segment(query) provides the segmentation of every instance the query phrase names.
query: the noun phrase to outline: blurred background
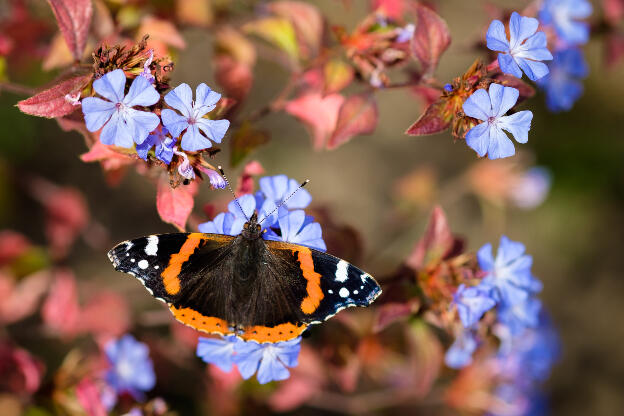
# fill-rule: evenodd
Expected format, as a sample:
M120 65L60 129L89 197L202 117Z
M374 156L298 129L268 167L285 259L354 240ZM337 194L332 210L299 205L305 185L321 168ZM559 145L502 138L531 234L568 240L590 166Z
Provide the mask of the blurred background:
M532 209L521 209L494 196L479 194L479 186L471 187L477 164L475 154L461 141L455 142L449 133L417 138L404 135L404 131L421 113L424 103L410 91L392 90L378 92L380 121L374 135L360 136L334 151L313 151L307 131L294 118L284 113L272 114L261 123L271 134L271 141L248 157L261 163L267 174L284 174L297 179L309 178L314 207L326 207L336 222L354 227L360 233L364 251L358 263L373 275L383 275L396 268L421 236L433 205L440 204L447 214L453 231L466 238L472 251L490 241L496 245L501 234L524 243L534 259L534 273L544 282L543 300L562 336L563 355L548 384L553 415L619 414L624 407L624 326L620 324L624 316L624 255L624 133L624 65L606 68L604 40L599 33L584 48L590 71L583 96L570 112L554 114L546 109L542 92L522 105L534 114L528 145L515 145L520 154L514 162L547 168L553 184L544 203ZM14 104L25 96L3 91L0 95L0 228L20 231L35 243L44 244L44 210L29 190L29 183L39 176L59 185L75 187L84 193L101 247L146 234L175 231L160 220L155 209L155 188L132 170L117 187L108 187L99 164L84 164L78 157L87 150L78 132L63 132L55 121L31 117L19 112ZM474 43L482 37L490 20L480 1L446 0L434 2L451 30L453 44L443 56L436 74L443 83L464 72L480 53ZM79 240L67 262L81 279L91 281L123 295L136 313L159 309L136 280L114 272L104 252ZM187 29L181 31L188 46L177 55L172 85L182 82L215 84L211 62L212 39L203 30ZM279 66L260 57L256 69L257 79L245 108L257 108L277 94L287 73ZM335 0L318 0L318 6L334 20L351 28L368 13L363 0L352 0L349 10ZM214 191L204 182L196 204L194 223L207 219L201 208L204 202L221 204L231 199L227 191ZM13 81L37 88L53 77L33 64L10 76ZM495 1L498 5L520 10L526 1ZM217 161L227 167L227 138ZM489 174L488 180L505 182L505 175ZM240 167L227 172L235 178Z

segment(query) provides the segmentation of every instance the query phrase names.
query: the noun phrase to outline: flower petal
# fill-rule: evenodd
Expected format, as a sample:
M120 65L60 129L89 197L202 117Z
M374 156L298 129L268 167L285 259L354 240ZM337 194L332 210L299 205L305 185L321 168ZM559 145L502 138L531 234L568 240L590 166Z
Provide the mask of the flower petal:
M288 215L283 216L278 219L279 224L283 241L292 242L296 242L297 235L301 229L302 226L305 219L305 212L302 210L298 210L287 213Z
M512 51L521 45L521 43L535 33L539 25L539 21L535 18L520 16L517 12L513 12L510 19L510 47Z
M190 125L182 137L181 144L182 149L191 152L202 150L211 147L212 143L205 137L201 134L198 128L198 124Z
M547 48L547 39L545 33L540 31L536 33L532 36L523 44L521 49L518 53L514 53L514 57L519 57L531 59L536 60L550 60L554 58Z
M522 143L526 143L528 140L528 133L530 129L533 116L532 111L524 110L508 116L500 117L498 124L501 128L511 133L517 142Z
M210 89L205 83L200 83L196 89L196 96L195 107L207 107L211 109L207 111L210 111L214 108L216 104L221 98L221 94L218 93Z
M256 201L253 195L249 194L241 195L238 199L238 204L235 199L228 204L228 210L237 218L241 218L247 221L247 219L251 217L256 209Z
M213 364L220 368L223 371L227 372L231 371L233 364L234 344L236 337L227 337L220 339L200 337L197 344L196 355L199 357L205 362Z
M162 121L165 126L169 131L174 138L179 137L182 132L188 127L188 118L181 116L173 110L169 109L163 109L161 115Z
M519 95L519 90L512 87L505 87L499 84L491 83L489 89L489 94L491 101L493 117L499 118L509 111L517 102Z
M126 81L126 77L124 71L120 69L116 69L103 75L103 76L93 82L93 88L96 92L114 103L118 103L122 101L124 97L124 90Z
M520 58L516 60L516 61L530 80L535 81L547 75L549 72L547 65L542 62L525 59Z
M271 381L277 381L284 380L289 378L290 374L288 370L283 363L282 363L274 356L268 354L264 354L263 358L259 366L257 375L257 379L260 384L265 384ZM269 346L266 348L273 348L275 347Z
M100 139L103 144L112 145L127 148L132 148L134 144L131 131L130 130L122 118L119 112L115 111L112 116L109 122L105 124L100 134Z
M488 158L492 160L512 156L515 154L515 148L512 141L508 137L503 130L495 126L490 126L490 142L488 148Z
M496 260L497 266L502 266L508 264L508 263L521 257L524 253L526 249L524 244L510 240L506 235L502 235L500 239Z
M504 52L508 52L510 49L510 47L505 30L504 24L499 20L493 20L490 25L486 34L487 46L490 50Z
M514 59L511 55L501 53L498 56L498 61L500 69L503 73L512 75L518 78L522 78L522 72L518 65Z
M212 120L204 118L199 118L197 122L198 127L203 131L206 136L212 140L217 143L221 143L221 141L225 135L229 127L230 123L228 120Z
M147 161L147 156L150 149L155 145L159 138L155 135L148 135L148 136L145 141L144 140L141 144L137 144L136 149L137 154L142 158L142 159Z
M321 227L319 223L315 222L304 226L291 242L309 247L314 248L321 251L326 251L327 247L322 238L322 231Z
M485 89L478 89L464 102L462 107L465 114L471 117L484 121L488 120L492 112L491 107L490 97Z
M160 95L149 81L145 77L137 76L133 81L127 94L123 101L124 104L130 107L139 105L144 106L150 106L157 103L160 99Z
M485 271L489 271L493 269L495 261L492 252L492 247L491 243L487 243L480 248L477 253L477 258L480 268Z
M132 133L134 140L138 145L146 139L150 132L154 131L158 127L160 120L156 114L149 112L130 109L126 109L128 125L132 125L133 128Z
M167 104L172 107L179 111L187 118L192 116L192 102L193 100L192 91L189 85L185 83L182 83L174 89L165 95L164 99Z
M115 111L115 104L109 101L107 101L94 97L87 97L82 100L82 109L84 116L87 130L94 132L100 129L111 117Z
M488 146L490 141L489 130L489 126L487 122L484 122L477 125L470 129L466 135L466 142L469 147L476 151L479 156L482 157L486 154Z

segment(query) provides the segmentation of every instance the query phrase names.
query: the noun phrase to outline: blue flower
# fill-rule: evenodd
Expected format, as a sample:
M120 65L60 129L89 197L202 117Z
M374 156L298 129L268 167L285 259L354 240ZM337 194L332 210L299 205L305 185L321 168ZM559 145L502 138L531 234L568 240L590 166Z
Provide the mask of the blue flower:
M583 84L579 81L587 76L589 71L583 55L582 51L576 48L569 48L555 52L554 59L550 64L550 73L545 77L539 80L538 84L546 93L546 102L549 109L554 112L567 111L571 109L575 102L579 99L583 92Z
M297 210L286 213L278 218L278 222L281 236L270 230L266 233L265 239L288 242L306 246L322 251L326 251L326 246L322 238L322 232L320 224L313 221L312 216L306 216L304 210Z
M586 0L545 0L539 12L539 18L542 24L549 25L553 25L558 35L565 43L572 44L582 44L587 42L589 37L589 24L578 20L588 18L592 13L592 4Z
M102 143L131 149L135 142L140 145L145 140L149 133L157 127L160 121L157 115L150 112L135 110L134 106L149 106L157 103L160 98L159 94L146 78L138 76L133 80L127 95L123 96L126 83L125 73L120 68L104 75L93 82L93 89L107 100L95 97L87 97L82 100L82 108L87 129L92 132L98 131L101 127L100 139Z
M210 363L215 365L225 372L231 371L233 363L234 348L237 343L245 343L233 335L220 338L212 338L200 337L198 343L196 351L197 356L201 358L205 362Z
M248 342L236 343L234 349L236 354L232 357L236 364L241 375L245 379L249 379L256 371L259 384L264 384L274 380L278 381L287 379L290 374L287 368L296 366L298 363L298 357L300 350L300 346L301 336L292 340L270 344L269 343L261 344L252 341Z
M156 158L169 165L172 159L174 153L173 148L176 142L176 139L171 138L168 134L166 127L161 127L148 136L144 142L136 146L137 154L143 159L147 161L147 156L150 149L155 146L155 154Z
M192 90L188 84L182 83L173 90L166 94L164 98L166 103L182 113L181 115L170 109L163 109L161 116L163 123L175 138L179 137L182 132L186 130L181 140L181 148L186 151L199 151L212 146L211 140L217 143L221 142L230 124L228 120L211 120L203 117L209 112L213 110L220 99L221 95L213 91L204 82L196 88L196 101L193 101Z
M478 344L475 336L469 329L461 333L447 351L445 355L445 362L448 367L456 369L460 369L472 363L472 355L476 349Z
M404 26L405 27L397 28L396 30L397 34L397 38L394 40L398 43L402 43L409 42L412 38L414 34L415 30L415 26L413 23L409 23Z
M525 247L522 243L510 241L506 236L502 236L500 242L497 255L495 259L492 254L492 245L488 243L479 249L477 256L480 268L487 273L481 283L494 286L497 300L509 306L525 302L529 296L541 290L541 283L531 275L532 257L525 254Z
M207 169L203 170L207 175L212 188L215 189L224 189L227 185L225 180L224 179L219 173L214 170L210 169Z
M498 56L498 60L501 71L521 79L523 71L532 81L542 78L549 72L548 67L541 61L554 59L547 47L547 40L544 32L536 32L539 24L538 19L520 16L517 12L513 12L510 19L510 38L508 42L504 24L500 20L495 20L491 23L486 36L488 49L501 52Z
M532 328L538 325L541 308L541 303L539 300L529 296L525 301L512 304L505 304L504 302L498 310L498 319L501 323L509 328L511 334L514 336L521 334L526 328Z
M504 116L517 102L519 95L519 91L511 87L504 87L499 84L492 83L487 93L484 88L476 91L463 103L463 110L466 115L484 121L470 129L466 135L466 141L469 147L476 151L478 155L482 157L487 153L490 159L497 159L511 156L515 154L514 145L503 130L508 132L520 143L526 143L528 139L528 133L533 115L529 110L521 111L509 116Z
M111 367L106 374L106 379L109 385L115 389L118 394L128 392L138 400L142 400L143 392L150 390L154 387L156 380L152 362L149 356L149 350L146 344L137 341L130 335L126 335L119 339L108 343L105 347L105 352Z
M465 328L469 328L479 321L485 312L491 309L496 305L496 301L491 295L492 288L485 285L480 285L468 288L463 284L461 284L454 296L453 302L457 307L458 313L461 321Z
M294 179L289 178L285 175L276 175L274 176L264 177L259 180L260 191L255 194L258 198L262 197L272 201L276 205L281 205L289 210L296 209L302 209L307 207L310 203L312 199L311 195L306 189L300 188L293 196L292 193L298 189L301 184ZM292 195L287 201L284 200Z

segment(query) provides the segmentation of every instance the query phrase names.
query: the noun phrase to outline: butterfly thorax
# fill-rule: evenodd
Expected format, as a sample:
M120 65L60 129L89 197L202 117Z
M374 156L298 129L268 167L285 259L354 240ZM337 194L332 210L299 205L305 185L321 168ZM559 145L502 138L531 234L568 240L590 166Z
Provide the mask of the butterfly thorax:
M244 224L241 234L245 239L250 240L254 240L260 238L261 234L261 227L257 220L257 213L254 212L252 216L249 221Z

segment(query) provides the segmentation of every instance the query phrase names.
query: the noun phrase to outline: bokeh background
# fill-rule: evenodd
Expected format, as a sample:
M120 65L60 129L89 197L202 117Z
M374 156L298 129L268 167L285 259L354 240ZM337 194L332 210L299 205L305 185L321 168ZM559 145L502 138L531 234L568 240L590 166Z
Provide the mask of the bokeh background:
M336 221L355 227L361 234L364 250L359 264L373 275L382 275L395 268L420 238L433 204L442 204L454 231L467 238L473 251L487 242L497 242L501 233L524 243L534 258L534 272L544 283L542 298L562 336L563 355L548 384L553 415L619 414L624 408L624 275L624 133L624 65L606 69L603 38L597 34L584 49L591 73L584 82L585 93L570 112L557 114L548 113L541 93L523 105L535 113L528 144L517 146L524 161L546 167L552 175L552 189L544 203L531 211L492 203L466 190L465 174L476 162L475 154L461 141L455 143L449 133L417 138L402 134L423 110L423 103L409 91L392 90L379 92L380 123L374 135L358 137L335 151L313 151L305 128L285 113L273 114L261 122L271 132L272 140L250 156L261 163L269 175L283 173L298 179L309 178L315 206L327 206ZM14 104L24 96L3 92L0 96L0 227L21 231L35 242L44 243L42 206L28 193L26 183L35 176L80 189L86 196L93 219L105 228L103 240L111 244L136 236L175 230L160 221L155 209L155 189L133 171L116 188L108 187L99 165L82 163L78 156L86 150L80 134L63 132L55 121L35 118L20 113ZM480 53L474 47L490 20L479 1L447 0L436 2L452 33L453 43L442 59L437 73L439 80L448 81L464 71ZM77 274L125 295L137 313L159 309L137 281L114 272L104 253L79 241L69 260ZM193 29L182 31L188 45L178 56L172 84L206 82L213 86L210 38L205 32ZM258 79L247 107L256 108L278 93L287 74L281 67L260 57L256 70ZM353 0L349 12L335 0L319 0L317 4L335 20L352 27L366 14L365 0ZM406 203L397 194L397 181L419 170L427 182L417 203ZM11 76L15 81L36 87L51 78L35 65ZM227 191L213 191L204 183L198 201L206 203L230 200ZM527 2L512 0L489 2L518 9ZM227 167L228 145L217 158ZM197 220L206 220L198 203L195 212ZM229 176L235 177L239 170L231 170Z

